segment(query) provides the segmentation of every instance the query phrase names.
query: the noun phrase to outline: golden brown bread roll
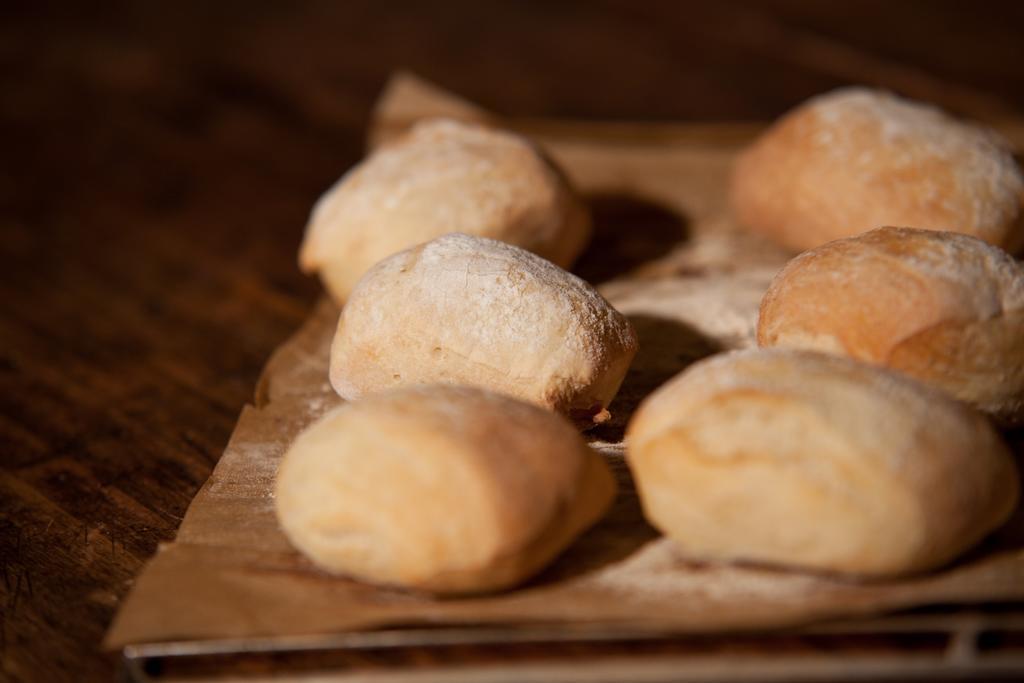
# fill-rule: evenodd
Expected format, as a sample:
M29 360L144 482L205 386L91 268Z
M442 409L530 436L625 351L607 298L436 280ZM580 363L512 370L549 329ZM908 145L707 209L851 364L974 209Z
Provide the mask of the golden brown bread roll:
M605 512L614 495L615 483L606 464L564 419L540 408L475 388L432 386L400 389L336 408L301 434L286 453L277 476L274 501L281 526L294 545L325 570L373 582L440 593L466 593L512 587L538 571Z
M757 340L760 346L785 346L844 354L866 362L887 366L939 387L1008 423L1024 420L1024 267L1001 250L972 237L953 233L889 227L830 243L796 257L775 277L761 303Z
M374 152L346 175L319 200L312 213L300 251L300 265L305 272L318 272L335 301L343 302L361 275L379 260L404 249L454 231L502 240L525 248L567 268L584 247L591 231L588 212L559 170L527 140L511 133L447 119L435 119L417 123L409 132L391 144Z
M803 351L775 349L729 352L695 364L646 399L627 428L627 456L648 519L690 555L704 558L745 560L860 575L894 575L938 567L965 550L1005 520L1017 504L1018 482L1014 461L987 420L968 407L907 377L845 358Z
M732 205L738 222L795 250L803 250L887 224L966 233L1013 251L1024 237L1021 203L1024 198L1024 181L1006 142L989 130L953 119L936 108L865 88L844 88L812 99L792 111L765 132L738 160L733 176Z
M342 311L331 349L330 381L342 398L353 399L396 386L437 383L464 384L495 390L560 412L584 426L607 419L607 410L637 350L637 338L630 323L585 282L532 253L498 241L453 233L390 257L373 267L359 282Z

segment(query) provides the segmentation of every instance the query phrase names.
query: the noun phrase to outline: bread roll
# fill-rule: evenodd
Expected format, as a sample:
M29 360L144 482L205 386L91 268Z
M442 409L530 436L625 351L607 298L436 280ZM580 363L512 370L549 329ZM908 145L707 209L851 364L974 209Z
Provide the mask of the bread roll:
M1021 202L1024 197L1024 181L1006 142L989 130L955 120L935 108L865 88L845 88L814 98L783 117L742 154L735 168L732 191L733 212L740 223L798 251L885 225L899 225L966 233L1012 251L1024 236Z
M353 399L401 385L440 383L472 385L494 390L558 411L584 426L608 419L607 407L615 394L638 347L632 325L585 282L528 251L494 240L453 233L395 255L374 266L360 281L341 314L331 350L330 381L342 398Z
M506 132L446 119L434 119L416 124L411 131L392 144L378 150L344 176L314 207L300 252L300 265L305 272L318 272L332 297L343 303L360 276L379 260L409 247L450 232L461 232L503 240L534 252L567 268L586 244L590 231L589 215L561 173L526 139Z
M689 554L703 558L736 559L868 576L901 574L938 567L968 548L1010 516L1019 495L1014 460L986 419L964 405L906 377L841 357L791 350L746 350L719 355L691 366L644 401L627 429L627 457L648 519Z
M757 340L761 346L785 346L845 354L866 362L887 366L939 387L1008 423L1024 420L1024 267L999 249L970 236L952 233L889 227L825 245L794 258L774 279L761 303Z
M293 544L323 569L367 581L439 593L466 593L509 588L534 574L604 513L614 496L615 483L606 464L562 418L534 406L475 388L433 386L406 388L338 407L303 432L285 455L277 476L275 502L279 522Z

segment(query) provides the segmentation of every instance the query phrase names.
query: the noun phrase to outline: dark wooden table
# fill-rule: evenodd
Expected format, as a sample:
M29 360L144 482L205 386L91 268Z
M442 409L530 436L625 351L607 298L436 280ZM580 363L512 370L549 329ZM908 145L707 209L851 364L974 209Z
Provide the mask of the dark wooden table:
M884 86L984 120L1024 116L1024 3L890 2L833 3L755 0L707 3L376 3L191 2L187 3L5 3L0 11L0 520L0 680L110 680L115 660L99 651L100 638L141 564L173 535L187 504L210 472L267 356L305 317L319 286L297 272L295 255L308 210L318 194L359 158L370 106L391 70L405 66L502 114L597 119L768 120L812 94L854 81Z

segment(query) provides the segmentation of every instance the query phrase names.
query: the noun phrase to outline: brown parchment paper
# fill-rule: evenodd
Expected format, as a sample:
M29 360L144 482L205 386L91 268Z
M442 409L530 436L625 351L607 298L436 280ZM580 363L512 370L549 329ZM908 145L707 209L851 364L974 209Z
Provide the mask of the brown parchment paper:
M328 349L338 310L323 299L303 327L272 356L260 380L253 405L244 409L222 459L191 505L174 542L162 546L139 577L107 635L108 648L143 642L314 634L397 625L532 624L615 625L703 632L791 625L829 617L852 616L923 604L1024 599L1024 524L1020 515L954 566L940 572L908 579L870 583L763 567L704 563L682 557L644 521L622 457L622 432L628 416L642 397L694 360L720 350L751 345L759 300L771 277L791 255L734 227L727 210L727 175L735 152L757 129L749 126L559 124L550 122L500 121L536 137L592 202L596 226L593 244L575 269L634 321L642 347L612 408L613 420L588 435L593 447L608 457L620 480L620 494L609 516L575 542L551 567L524 587L500 595L442 600L374 587L320 573L287 544L273 514L272 484L279 459L298 431L339 401L327 383ZM390 83L375 113L370 145L382 143L418 118L438 114L500 122L497 118L410 76L398 76ZM1020 142L1020 126L1008 132Z

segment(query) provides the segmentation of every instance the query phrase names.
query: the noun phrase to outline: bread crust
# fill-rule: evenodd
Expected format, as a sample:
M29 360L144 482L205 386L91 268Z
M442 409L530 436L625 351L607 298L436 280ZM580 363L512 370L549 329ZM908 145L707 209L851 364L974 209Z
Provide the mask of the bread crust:
M314 206L300 251L300 267L306 272L317 272L335 301L344 302L357 281L374 263L401 250L453 231L494 238L520 246L568 268L590 239L590 218L585 205L576 195L563 173L527 139L505 131L448 119L431 119L416 124L403 137L376 151L342 177Z
M738 158L732 179L731 202L738 222L799 252L885 225L899 225L965 233L1012 251L1024 240L1024 181L1007 142L989 129L956 120L933 107L900 98L888 93L859 87L840 89L812 99L781 118Z
M293 544L321 568L365 581L436 593L470 593L497 590L513 586L540 570L579 534L603 515L614 496L615 482L602 457L588 448L571 425L557 415L513 399L470 387L428 386L399 389L336 408L297 437L282 461L275 486L275 507L281 526Z
M351 400L397 386L435 383L466 384L501 392L562 413L584 427L607 419L609 406L637 350L637 337L630 323L587 283L528 251L494 240L453 233L395 255L373 267L356 287L341 314L331 350L330 381L340 396Z
M1000 250L975 238L954 233L887 227L818 247L793 259L774 279L761 302L757 334L760 347L783 346L844 354L869 363L886 366L944 390L1007 423L1024 421L1024 266Z
M904 376L837 356L784 349L754 350L721 354L692 366L645 400L627 428L627 456L649 521L676 541L687 554L707 558L751 561L866 576L886 576L922 571L941 566L977 542L1009 516L1019 496L1015 461L987 420L964 405Z

